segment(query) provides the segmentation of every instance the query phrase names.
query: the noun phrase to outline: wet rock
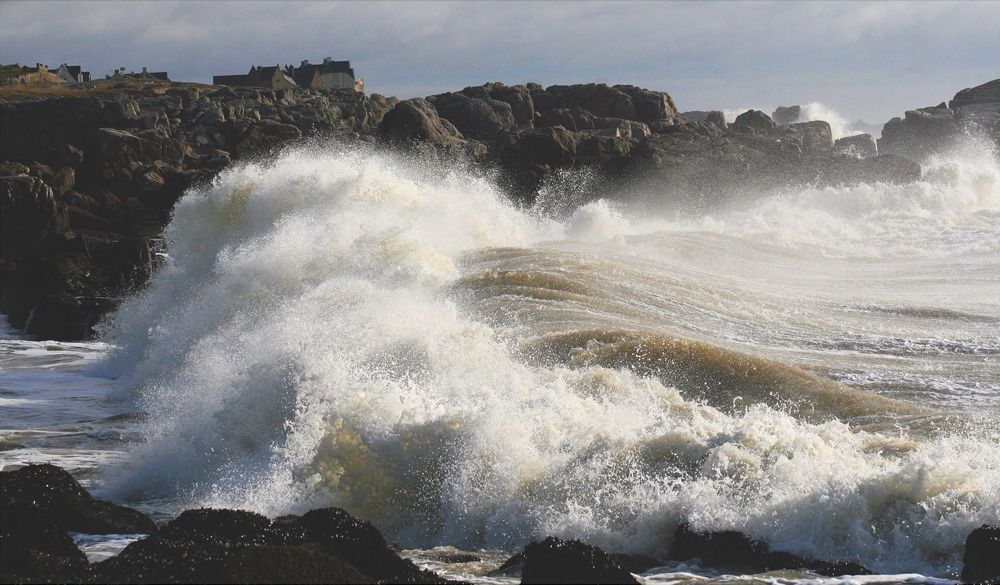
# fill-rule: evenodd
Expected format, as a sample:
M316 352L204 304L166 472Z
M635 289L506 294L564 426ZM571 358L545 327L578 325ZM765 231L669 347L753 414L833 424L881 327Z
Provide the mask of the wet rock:
M775 127L775 123L764 113L758 110L749 110L737 116L732 126L734 131L739 132L766 135L770 133Z
M464 136L479 141L494 142L504 134L516 130L517 126L510 104L490 98L471 98L463 93L448 93L429 97L427 101L434 105L439 115L451 122Z
M615 557L596 547L585 544L575 540L564 541L551 537L539 542L534 542L525 547L523 554L524 563L521 572L521 584L574 583L638 584L638 580L622 566Z
M284 143L302 138L302 133L299 128L294 125L270 121L263 121L249 126L242 136L234 145L234 153L240 156L248 156L263 153Z
M699 557L703 565L728 571L748 573L755 573L776 570L808 570L824 576L859 575L869 575L871 571L857 563L847 561L833 562L805 559L786 552L771 551L765 542L752 539L738 532L727 531L700 533L691 530L686 523L678 528L668 557L673 560L683 561Z
M450 121L441 118L433 105L427 100L420 98L415 98L400 102L392 110L385 114L379 128L380 135L387 140L397 142L401 141L424 140L439 144L458 144L465 138Z
M834 148L834 153L861 158L867 158L877 155L876 143L870 134L858 134L842 138L835 141Z
M55 513L42 507L30 505L9 505L5 497L0 515L0 583L27 583L80 582L84 579L87 563L85 556L68 535L66 527Z
M66 208L57 202L53 190L39 178L22 174L0 177L0 237L5 256L23 252L40 244L51 232L65 229L68 224Z
M67 530L93 534L130 533L153 533L157 529L152 520L138 511L94 498L68 473L56 466L45 464L27 466L14 471L0 472L0 490L4 511L32 507L47 511L54 515Z
M984 525L970 533L966 540L963 558L963 569L961 575L962 583L1000 583L1000 526Z
M798 122L801 115L801 106L797 105L791 106L780 106L773 112L771 117L776 124L781 125L785 125Z
M833 147L832 132L829 124L824 121L809 121L778 126L771 131L771 135L783 141L790 142L798 146L802 153L809 155L823 154L829 152Z
M158 534L130 545L118 556L93 566L94 579L101 582L180 583L221 582L244 583L275 582L348 582L441 583L447 582L399 557L371 524L355 519L342 510L332 508L311 511L301 517L287 516L272 521L258 514L244 511L204 509L187 511L163 527Z

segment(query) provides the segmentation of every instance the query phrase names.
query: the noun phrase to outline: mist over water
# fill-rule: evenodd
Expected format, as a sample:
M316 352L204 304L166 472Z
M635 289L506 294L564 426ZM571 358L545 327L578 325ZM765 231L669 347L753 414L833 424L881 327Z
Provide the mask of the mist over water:
M673 208L669 194L615 194L569 206L518 207L485 177L462 168L432 167L373 150L299 149L227 170L209 188L189 192L177 205L167 234L169 261L144 291L107 320L102 339L116 346L98 372L119 378L120 396L148 415L145 441L134 449L113 490L123 497L168 498L178 509L197 504L248 508L274 515L334 504L372 521L405 547L518 548L533 537L552 535L581 539L614 550L663 554L681 521L699 530L738 529L781 549L812 557L857 561L883 572L955 573L966 534L984 522L1000 523L1000 301L1000 169L995 152L974 141L928 164L922 182L803 190L752 197L706 214Z

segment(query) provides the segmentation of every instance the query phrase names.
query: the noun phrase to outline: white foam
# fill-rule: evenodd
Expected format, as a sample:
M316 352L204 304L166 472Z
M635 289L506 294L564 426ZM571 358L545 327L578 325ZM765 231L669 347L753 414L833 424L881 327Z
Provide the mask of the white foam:
M554 238L605 241L640 229L677 229L668 222L633 223L623 211L601 201L584 206L563 223L537 217L510 205L490 183L467 172L425 168L375 152L292 151L268 164L245 164L225 172L210 189L188 193L178 204L167 232L169 260L145 294L126 303L107 326L104 339L118 346L102 371L121 378L124 394L150 414L147 443L135 450L118 486L119 495L189 495L177 503L246 507L274 515L329 504L346 507L386 529L402 545L515 548L541 535L576 537L615 550L663 553L678 522L689 521L699 530L737 529L799 555L855 560L884 571L954 572L968 531L985 522L1000 522L1000 439L994 434L946 436L923 442L859 431L841 422L807 423L760 404L729 414L683 398L677 390L625 370L528 364L517 357L517 330L480 323L449 285L463 274L463 253L487 247L529 247ZM850 191L808 190L794 198L766 200L744 224L714 218L717 228L752 238L790 232L830 243L877 238L879 223L900 215L932 222L934 215L985 205L965 192L952 202L926 183L914 188L867 186ZM783 220L783 205L800 207ZM985 206L993 205L988 183Z

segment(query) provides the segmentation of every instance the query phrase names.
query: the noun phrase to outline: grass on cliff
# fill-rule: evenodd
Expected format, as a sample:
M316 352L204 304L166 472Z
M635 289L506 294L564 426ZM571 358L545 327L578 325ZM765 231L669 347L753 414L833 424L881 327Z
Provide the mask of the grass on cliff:
M0 85L0 101L21 101L60 97L100 97L114 95L123 93L131 95L158 95L173 87L212 87L204 84L153 80L97 80L90 83L29 86L14 84Z

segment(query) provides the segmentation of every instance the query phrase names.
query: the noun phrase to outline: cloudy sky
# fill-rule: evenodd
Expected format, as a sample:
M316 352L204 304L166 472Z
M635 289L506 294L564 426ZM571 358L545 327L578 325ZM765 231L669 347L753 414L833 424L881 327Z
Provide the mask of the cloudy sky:
M847 118L882 122L908 108L937 104L962 89L1000 76L1000 2L634 2L405 2L70 2L14 0L0 3L0 63L82 64L100 77L116 68L167 70L172 79L209 82L213 74L244 73L251 64L297 63L302 59L349 59L370 92L411 98L491 81L557 83L589 82L630 83L671 93L681 109L730 109L821 101Z

